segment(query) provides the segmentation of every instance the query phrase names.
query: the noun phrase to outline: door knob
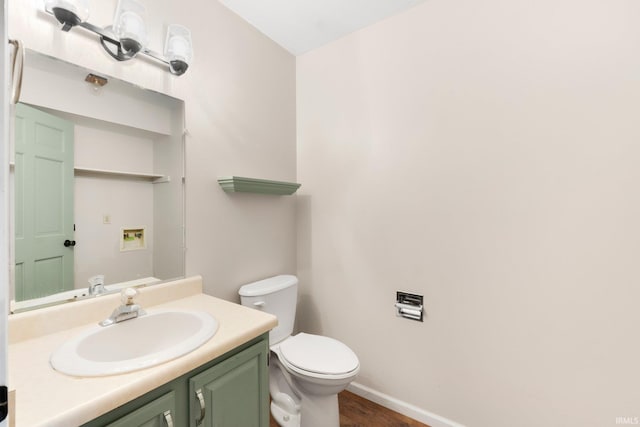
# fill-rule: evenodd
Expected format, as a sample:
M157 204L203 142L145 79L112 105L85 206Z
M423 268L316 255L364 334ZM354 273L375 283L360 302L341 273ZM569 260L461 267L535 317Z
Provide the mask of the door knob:
M65 247L74 246L76 245L76 241L74 240L66 240L65 239L64 244Z

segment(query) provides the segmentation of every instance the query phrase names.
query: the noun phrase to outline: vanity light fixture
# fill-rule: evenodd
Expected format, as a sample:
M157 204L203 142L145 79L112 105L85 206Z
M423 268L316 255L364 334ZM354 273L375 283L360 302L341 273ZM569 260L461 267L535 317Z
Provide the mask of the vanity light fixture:
M168 66L171 73L178 76L185 73L193 59L193 49L190 31L181 25L172 24L168 26L163 55L147 48L148 38L145 24L146 8L136 0L119 0L116 9L113 25L104 28L98 27L88 22L89 10L88 0L45 0L45 12L55 17L62 25L61 29L66 32L77 26L81 27L100 36L100 43L110 56L119 61L127 61L139 55L144 55L152 58Z

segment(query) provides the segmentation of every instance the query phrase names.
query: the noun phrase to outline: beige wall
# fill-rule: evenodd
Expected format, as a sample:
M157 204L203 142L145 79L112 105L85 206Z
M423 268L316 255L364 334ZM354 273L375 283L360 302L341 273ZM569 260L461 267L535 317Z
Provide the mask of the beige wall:
M431 0L411 10L297 58L298 178L303 185L299 199L298 273L303 287L298 321L300 328L337 337L352 347L362 360L361 384L471 427L614 426L616 416L640 416L640 346L637 339L640 322L640 191L640 119L640 3L634 0ZM413 291L425 295L426 317L424 324L394 317L395 290Z
M98 274L104 275L106 284L125 282L129 280L155 276L154 262L162 262L155 259L154 248L155 227L154 220L154 193L158 187L146 181L107 178L99 176L79 176L74 177L74 212L75 228L74 239L83 244L74 248L75 288L88 288L88 278ZM75 118L74 165L90 168L112 170L122 170L153 173L154 144L167 144L168 137L136 130L123 126L108 125L94 120ZM122 228L145 227L145 249L125 252L120 250ZM103 215L110 215L110 224L103 224ZM171 278L158 274L154 277Z
M295 203L293 199L250 195L229 196L221 190L216 180L219 175L235 175L286 180L295 180L295 58L251 27L216 1L195 0L188 3L144 0L149 16L150 48L161 51L164 43L164 31L169 23L180 23L191 28L196 59L187 74L178 78L144 60L116 63L104 52L94 36L76 28L67 34L59 31L52 17L35 12L37 1L9 0L9 37L22 39L27 47L185 100L186 106L187 142L187 274L203 274L206 293L237 300L237 288L244 283L271 275L295 271ZM102 27L111 23L116 1L91 0L91 22Z

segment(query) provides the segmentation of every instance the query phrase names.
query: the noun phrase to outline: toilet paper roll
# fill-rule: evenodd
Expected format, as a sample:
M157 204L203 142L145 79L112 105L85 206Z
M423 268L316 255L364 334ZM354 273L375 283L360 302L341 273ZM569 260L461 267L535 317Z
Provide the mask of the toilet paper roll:
M413 319L420 320L422 316L422 306L416 306L408 304L400 303L395 303L395 306L398 310L398 315L401 316L408 317Z
M402 308L399 310L401 314L414 316L418 318L421 316L421 310L415 309Z

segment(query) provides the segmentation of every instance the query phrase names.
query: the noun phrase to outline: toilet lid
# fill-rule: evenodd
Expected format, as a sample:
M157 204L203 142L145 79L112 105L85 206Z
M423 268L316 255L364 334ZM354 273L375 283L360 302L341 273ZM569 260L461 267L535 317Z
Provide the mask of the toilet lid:
M350 372L358 368L359 364L358 358L352 350L344 344L337 340L328 337L308 334L300 333L287 339L280 344L280 352L287 362L296 367L305 371L323 374L342 374Z

